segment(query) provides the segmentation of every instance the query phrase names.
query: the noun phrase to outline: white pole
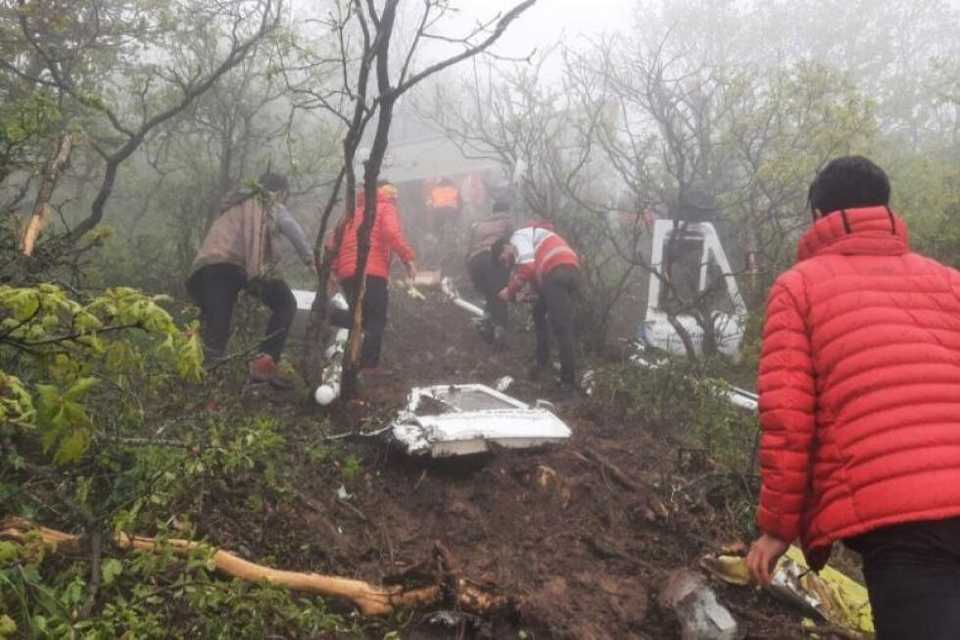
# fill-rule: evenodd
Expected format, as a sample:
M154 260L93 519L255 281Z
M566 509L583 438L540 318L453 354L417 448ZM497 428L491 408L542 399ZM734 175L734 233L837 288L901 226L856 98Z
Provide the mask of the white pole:
M458 292L453 282L450 278L444 278L441 282L441 288L444 294L449 298L452 303L471 314L480 317L484 317L485 313L481 308L460 297Z
M333 340L326 353L328 363L321 375L321 383L314 392L315 401L322 406L327 406L339 397L341 390L342 367L343 357L345 353L349 334L349 329L339 328L336 333ZM331 299L331 306L337 309L344 310L349 308L342 294L339 293Z

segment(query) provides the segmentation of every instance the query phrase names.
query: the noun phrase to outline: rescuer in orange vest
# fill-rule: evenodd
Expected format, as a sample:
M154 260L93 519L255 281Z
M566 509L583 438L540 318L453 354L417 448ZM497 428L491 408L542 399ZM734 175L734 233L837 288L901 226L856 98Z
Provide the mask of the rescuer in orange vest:
M447 177L443 177L430 188L426 202L428 227L435 239L438 247L446 247L448 234L458 225L462 209L462 200L460 192L456 185Z

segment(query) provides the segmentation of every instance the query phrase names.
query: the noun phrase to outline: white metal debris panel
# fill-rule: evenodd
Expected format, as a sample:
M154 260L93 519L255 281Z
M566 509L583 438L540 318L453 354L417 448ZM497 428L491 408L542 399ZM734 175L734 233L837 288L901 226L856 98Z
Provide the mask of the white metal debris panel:
M300 311L310 311L313 303L316 296L316 292L302 289L291 289L297 304L297 309Z
M412 389L407 409L401 413L392 428L393 437L408 453L436 457L446 457L481 453L489 450L491 444L506 448L527 448L559 443L569 439L572 433L569 427L553 413L545 409L531 406L484 385L471 384L467 385L444 385Z

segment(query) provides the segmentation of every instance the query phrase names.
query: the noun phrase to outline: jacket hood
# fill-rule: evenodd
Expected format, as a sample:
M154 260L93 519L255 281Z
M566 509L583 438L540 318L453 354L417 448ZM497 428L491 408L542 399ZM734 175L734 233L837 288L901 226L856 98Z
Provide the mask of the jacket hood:
M852 255L902 255L909 252L908 229L904 220L892 212L889 207L877 206L836 211L819 218L801 238L798 248L798 260L802 261L820 255L829 254Z
M397 189L392 185L385 185L378 188L377 193L377 199L378 203L395 203L397 200ZM365 192L362 188L357 190L356 199L356 207L361 210L365 205Z

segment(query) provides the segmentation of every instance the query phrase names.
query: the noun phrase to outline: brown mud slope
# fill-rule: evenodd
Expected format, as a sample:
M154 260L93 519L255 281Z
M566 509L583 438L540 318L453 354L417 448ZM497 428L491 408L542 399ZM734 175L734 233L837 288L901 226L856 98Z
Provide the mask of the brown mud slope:
M721 499L691 499L691 492L675 489L710 479L707 471L685 476L677 470L677 448L633 425L610 422L576 402L562 405L558 413L573 427L575 436L567 446L532 452L501 451L476 459L439 463L408 459L383 441L343 441L341 454L353 454L361 461L359 474L346 480L336 466L303 460L301 496L286 501L261 523L230 527L235 533L218 542L271 558L289 568L327 572L379 582L431 558L434 544L439 541L449 550L463 576L490 583L517 603L515 611L496 620L463 621L449 628L429 621L432 615L418 611L406 624L403 638L679 639L679 625L655 606L656 595L670 569L695 565L700 555L732 540ZM512 351L495 353L475 334L465 313L433 294L425 301L416 301L394 289L384 364L392 372L367 388L366 404L337 409L331 416L330 432L377 428L386 424L413 385L473 382L492 384L504 374L517 379L509 393L527 401L551 395L553 385L525 380L532 347L530 334L514 335ZM800 638L800 616L755 590L715 585L722 601L730 607L750 638ZM291 417L292 428L307 443L318 440L319 409L301 406ZM342 483L352 496L345 501L335 495ZM218 513L212 520L229 519L229 513Z

